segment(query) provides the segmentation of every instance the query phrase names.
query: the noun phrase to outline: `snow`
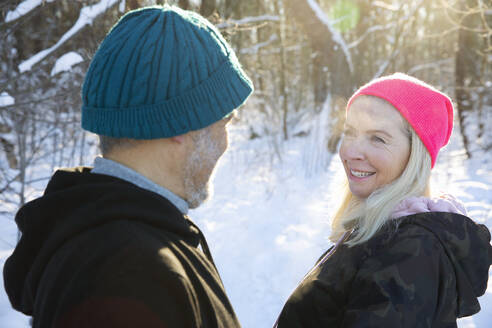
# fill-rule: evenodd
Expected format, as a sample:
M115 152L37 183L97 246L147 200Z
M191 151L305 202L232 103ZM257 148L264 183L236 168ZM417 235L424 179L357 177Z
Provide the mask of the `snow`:
M90 25L96 17L105 12L105 11L116 3L121 0L102 0L95 4L89 6L83 7L80 11L79 17L73 26L58 40L56 44L51 47L41 51L30 58L22 62L19 66L19 70L21 73L30 70L32 66L36 64L47 56L51 54L61 46L69 39L87 25Z
M343 176L343 170L337 155L325 159L328 164L326 170L312 169L310 174L306 174L306 162L313 162L319 150L315 148L322 139L315 132L306 138L291 138L283 147L283 160L272 164L267 154L272 153L265 141L257 140L247 141L239 129L232 137L232 148L221 161L215 180L216 192L214 198L208 203L194 211L191 216L204 231L232 302L240 321L244 327L271 327L288 296L322 253L331 245L327 238L330 231L329 220L337 203L338 185ZM477 158L465 162L460 137L456 129L451 142L442 152L433 173L433 189L444 190L461 198L471 215L477 222L484 223L492 230L492 169L492 154L486 154L487 161ZM479 299L483 310L473 317L459 320L459 327L487 327L492 320L492 279L490 279L488 292Z
M454 58L449 57L451 58L446 58L439 60L433 62L420 64L413 67L407 71L407 74L412 75L419 71L424 70L436 69L437 70L442 69L442 65L448 65L454 62Z
M75 65L83 61L83 59L78 53L74 52L69 52L60 57L56 62L51 72L51 76L53 76L61 72L65 71L69 71L73 65Z
M1 93L0 94L0 107L5 106L10 106L14 104L15 103L15 99L6 92L5 91Z
M375 25L370 27L356 40L350 43L348 46L349 49L353 48L357 46L371 33L378 31L383 31L391 28L395 26L395 22L391 22L391 23L384 25Z
M386 2L382 1L374 1L372 2L373 6L382 8L387 10L394 11L398 11L399 8L395 5L387 4Z
M269 45L278 40L278 38L276 34L272 34L269 39L268 41L257 43L253 46L248 48L243 48L240 50L240 54L257 54L259 49L263 48Z
M121 2L119 4L119 10L122 14L123 13L125 12L126 4L126 0L121 0Z
M333 27L332 23L328 17L316 1L317 0L307 0L307 2L312 9L315 13L318 18L329 30L334 42L339 46L340 46L345 56L349 66L350 71L353 72L353 65L349 48L340 33Z
M37 7L45 2L52 2L55 0L25 0L18 4L16 8L12 11L8 12L5 18L5 22L8 23L17 19L27 14Z
M379 68L371 80L381 77L384 73L388 67L391 63L394 58L401 52L399 51L401 50L397 49L393 51L393 52L387 59L380 64Z
M237 20L230 19L225 22L217 24L216 27L220 29L222 29L248 24L259 22L268 21L278 21L281 19L277 16L269 15L260 15L262 16L245 17L241 19Z
M323 135L326 131L325 124L330 119L326 107L318 117L301 124L311 124L310 134L304 138L292 137L285 143L273 136L248 140L248 127L238 124L232 125L230 133L230 148L221 160L214 177L215 194L211 200L197 209L190 212L190 216L204 232L229 296L243 327L266 328L272 326L289 295L316 260L331 244L327 239L330 231L329 220L338 202L340 182L344 174L337 155L332 156L324 150ZM486 152L466 161L457 127L449 144L440 154L431 179L435 188L454 195L464 202L471 217L492 229L492 152ZM488 327L492 321L492 278L486 294L479 299L482 309L477 315L459 320L459 328ZM0 327L28 328L28 318L12 310L4 291L0 288ZM6 260L15 245L16 229L12 220L0 218L0 265ZM274 154L271 144L276 144L281 155L281 159ZM87 164L91 164L92 158L87 157Z

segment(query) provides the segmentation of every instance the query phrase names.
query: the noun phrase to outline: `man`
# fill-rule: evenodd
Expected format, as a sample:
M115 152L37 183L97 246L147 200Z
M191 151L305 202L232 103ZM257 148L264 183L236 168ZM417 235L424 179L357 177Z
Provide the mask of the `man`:
M231 113L242 104L252 92L252 84L241 68L231 48L212 25L199 15L173 7L165 6L140 9L126 14L110 31L93 58L83 86L82 127L100 135L102 157L96 158L94 168L79 168L57 171L49 183L43 196L25 205L15 217L23 236L4 268L5 287L14 308L33 317L33 327L240 327L230 304L202 233L186 214L189 208L198 207L209 195L209 181L217 161L227 148L227 124L231 119Z

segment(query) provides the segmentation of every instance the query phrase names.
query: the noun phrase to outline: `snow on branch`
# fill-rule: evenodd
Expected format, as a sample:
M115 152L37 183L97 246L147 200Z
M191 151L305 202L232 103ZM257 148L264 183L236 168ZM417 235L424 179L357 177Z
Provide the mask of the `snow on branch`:
M428 63L417 65L413 67L407 71L407 74L411 75L418 71L431 68L437 69L441 69L441 65L448 64L453 64L454 62L454 58L446 58L444 59L443 59Z
M353 71L353 65L350 52L348 47L345 41L341 35L333 26L331 21L323 11L319 5L315 0L307 0L307 2L316 15L319 19L327 28L330 32L332 36L333 40L342 50L346 58L351 74Z
M380 66L373 78L374 79L378 78L383 75L389 66L395 59L400 53L400 49L398 47L398 43L400 42L401 38L404 33L408 33L409 29L406 29L404 24L398 27L394 35L387 35L387 37L391 39L389 43L393 45L393 49L391 54L389 56ZM419 0L415 5L413 9L407 16L403 17L400 21L407 22L411 22L411 18L414 17L423 4L424 0Z
M83 61L83 58L77 53L72 51L72 52L67 53L60 57L56 62L51 72L51 76L53 76L61 72L65 71L69 71L72 67L72 66L77 64Z
M248 48L244 48L240 50L240 54L257 54L259 49L267 46L278 40L278 39L277 35L274 34L270 36L269 40L268 40L264 42L258 43L253 46Z
M87 25L90 25L96 17L105 12L105 11L116 3L121 0L102 0L98 3L93 5L87 6L82 8L80 12L79 17L75 24L60 38L56 44L49 48L41 51L27 60L22 62L19 66L19 70L21 73L30 70L33 66L56 50L65 42Z
M382 63L377 71L373 77L372 80L378 78L382 76L387 69L391 63L397 56L400 52L399 49L394 49L394 50L390 56Z
M5 18L5 22L8 23L12 21L16 20L24 16L30 12L34 9L39 6L45 2L52 2L55 0L25 0L18 4L16 8L13 10L8 12Z
M395 5L389 4L383 1L373 1L372 5L376 7L382 8L390 11L394 11L395 12L399 10L399 8Z
M371 33L378 31L383 31L395 26L396 25L395 21L385 25L377 25L369 27L358 39L350 43L348 46L349 49L353 48L357 46Z
M254 23L268 21L278 22L281 19L277 16L267 15L262 15L260 16L247 17L237 20L228 20L225 22L217 24L216 27L220 29L224 29Z
M5 91L1 93L0 94L0 107L10 106L14 104L15 104L15 99L6 92Z
M119 9L120 13L124 13L125 12L126 4L126 0L121 0L120 4L119 5Z

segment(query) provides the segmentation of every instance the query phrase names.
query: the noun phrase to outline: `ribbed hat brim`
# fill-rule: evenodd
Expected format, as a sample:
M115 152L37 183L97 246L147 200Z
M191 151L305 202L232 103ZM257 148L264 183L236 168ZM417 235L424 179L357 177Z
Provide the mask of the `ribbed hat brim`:
M200 129L210 125L226 116L244 103L253 91L252 83L247 76L243 73L241 68L236 66L236 61L225 61L217 71L206 80L201 82L198 86L176 97L159 104L122 108L102 108L83 106L82 115L82 128L100 135L105 135L117 138L150 139L170 137L183 134L189 131ZM108 90L108 92L117 92L117 90Z

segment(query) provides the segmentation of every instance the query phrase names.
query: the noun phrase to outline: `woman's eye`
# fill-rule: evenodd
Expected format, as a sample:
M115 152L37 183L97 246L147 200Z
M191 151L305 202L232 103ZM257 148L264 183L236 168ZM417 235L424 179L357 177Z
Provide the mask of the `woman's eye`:
M386 142L383 138L376 136L372 136L372 140L376 142L385 144Z

